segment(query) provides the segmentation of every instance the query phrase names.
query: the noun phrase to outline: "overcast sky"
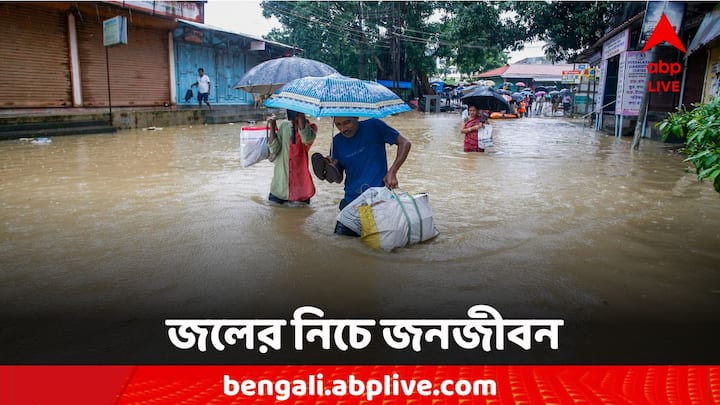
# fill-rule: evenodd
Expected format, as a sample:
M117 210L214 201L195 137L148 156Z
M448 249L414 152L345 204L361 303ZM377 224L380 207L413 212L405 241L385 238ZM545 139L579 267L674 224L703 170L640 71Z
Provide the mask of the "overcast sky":
M262 10L260 6L260 1L246 0L209 0L205 5L205 23L209 25L219 27L230 31L258 36L262 36L268 34L272 28L279 28L280 25L276 18L266 19L262 16ZM542 43L532 43L526 45L524 51L514 52L510 53L509 63L513 63L527 57L543 56L542 47Z
M262 10L260 6L260 1L242 0L209 0L205 5L205 24L227 29L231 31L258 36L262 36L268 34L272 28L279 28L280 24L274 17L270 19L265 19L262 15Z

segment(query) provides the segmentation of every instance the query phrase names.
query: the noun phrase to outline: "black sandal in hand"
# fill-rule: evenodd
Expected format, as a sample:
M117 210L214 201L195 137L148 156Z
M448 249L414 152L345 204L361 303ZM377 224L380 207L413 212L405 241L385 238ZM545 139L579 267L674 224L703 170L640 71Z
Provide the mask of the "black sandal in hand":
M326 180L331 183L341 183L343 179L343 175L336 166L331 163L324 157L319 153L314 153L311 158L312 165L314 174L321 180Z

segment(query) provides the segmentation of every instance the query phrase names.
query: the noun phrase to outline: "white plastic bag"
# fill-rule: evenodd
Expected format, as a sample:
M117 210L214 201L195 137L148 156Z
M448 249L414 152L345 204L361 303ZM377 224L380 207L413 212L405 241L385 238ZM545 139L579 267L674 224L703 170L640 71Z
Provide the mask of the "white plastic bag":
M244 127L241 129L240 142L240 159L242 167L247 167L268 158L269 153L267 139L268 127Z
M485 123L484 127L478 130L478 147L484 149L494 146L492 138L492 125L486 124Z

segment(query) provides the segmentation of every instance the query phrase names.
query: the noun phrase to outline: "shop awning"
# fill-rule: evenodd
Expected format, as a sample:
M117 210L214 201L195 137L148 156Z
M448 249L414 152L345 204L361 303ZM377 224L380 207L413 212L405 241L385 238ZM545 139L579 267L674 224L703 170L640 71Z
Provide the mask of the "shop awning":
M688 56L712 41L720 35L720 8L716 7L712 12L706 14L701 24L688 49L686 56Z

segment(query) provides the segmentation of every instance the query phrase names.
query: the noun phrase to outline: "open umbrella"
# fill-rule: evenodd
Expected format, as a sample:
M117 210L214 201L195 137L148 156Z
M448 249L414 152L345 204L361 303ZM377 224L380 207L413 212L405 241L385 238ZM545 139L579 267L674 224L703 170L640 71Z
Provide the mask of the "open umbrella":
M507 100L502 95L490 88L485 86L479 86L472 92L467 94L461 98L462 103L474 106L482 110L488 110L492 112L504 111L505 112L510 113L512 110Z
M317 61L300 57L292 56L272 59L257 65L245 73L232 87L235 89L240 89L250 93L270 94L292 80L304 77L318 77L338 73L335 69L324 63Z
M535 87L536 94L539 91L547 92L548 91L546 87L542 86L539 86Z
M491 80L485 80L485 81L481 83L489 87L493 87L495 86L495 82Z
M536 91L535 96L536 96L540 97L545 95L546 93L546 91Z
M378 83L347 77L337 74L327 76L299 78L288 83L279 89L265 101L265 106L272 108L285 108L304 113L316 117L361 117L382 118L393 114L412 110L407 104L388 88Z
M526 87L526 84L523 82L516 82L515 85L519 87Z

